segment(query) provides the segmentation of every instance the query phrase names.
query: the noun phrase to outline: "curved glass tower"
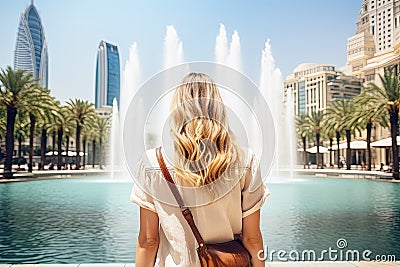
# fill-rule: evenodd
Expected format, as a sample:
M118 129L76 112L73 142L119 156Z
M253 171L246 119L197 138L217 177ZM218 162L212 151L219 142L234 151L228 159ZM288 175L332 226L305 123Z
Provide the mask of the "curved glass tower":
M39 82L41 86L47 88L48 86L48 57L47 44L39 15L35 7L32 2L26 9L24 13L21 16L17 36L16 46L14 58L14 69L23 69L33 74L34 78L39 78Z
M114 45L108 43L104 41L101 41L97 52L96 76L95 95L95 108L101 108L104 106L112 106L113 100L116 97L119 107L120 101L120 65L118 47Z

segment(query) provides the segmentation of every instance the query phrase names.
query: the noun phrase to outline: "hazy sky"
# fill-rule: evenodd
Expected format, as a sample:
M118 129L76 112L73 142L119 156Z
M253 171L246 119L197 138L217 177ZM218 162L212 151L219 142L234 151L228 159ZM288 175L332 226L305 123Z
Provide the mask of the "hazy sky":
M163 53L163 42L167 25L174 25L183 44L185 61L214 61L214 46L220 23L225 24L229 40L234 30L238 30L241 40L243 72L258 83L259 79L261 51L266 40L270 38L276 63L285 77L300 63L311 62L332 64L339 67L346 63L346 46L347 38L354 34L358 12L363 0L303 0L225 1L147 1L119 0L110 1L100 0L70 1L38 0L34 2L42 19L48 44L50 70L49 71L49 86L54 96L61 101L76 97L93 101L96 52L100 41L104 40L118 45L120 51L121 75L127 58L130 44L137 41L143 79L148 78L162 69ZM28 0L0 0L0 68L12 65L18 24L20 15L31 1Z

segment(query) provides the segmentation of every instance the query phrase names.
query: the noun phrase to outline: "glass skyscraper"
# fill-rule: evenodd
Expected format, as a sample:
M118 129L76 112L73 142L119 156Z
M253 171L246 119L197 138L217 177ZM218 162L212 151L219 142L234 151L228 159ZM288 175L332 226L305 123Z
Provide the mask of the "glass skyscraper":
M42 24L37 10L32 1L23 14L21 14L20 21L18 29L14 59L14 69L23 69L30 73L32 73L35 78L39 78L39 82L41 86L47 88L48 86L48 57L47 44Z
M97 55L96 74L95 97L95 108L101 108L104 106L112 106L113 99L116 98L119 106L120 100L120 65L118 47L114 45L108 43L104 41L101 41L98 50Z

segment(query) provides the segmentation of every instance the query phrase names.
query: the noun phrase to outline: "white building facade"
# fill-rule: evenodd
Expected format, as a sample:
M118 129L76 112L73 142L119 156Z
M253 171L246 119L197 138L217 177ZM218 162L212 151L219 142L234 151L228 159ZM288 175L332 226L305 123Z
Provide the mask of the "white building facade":
M309 63L303 63L294 69L293 73L287 76L284 85L285 94L289 89L293 94L295 115L310 114L314 111L325 110L330 102L339 99L349 99L355 97L360 93L362 84L362 79L355 77L344 75L342 72L336 71L334 66L321 64Z

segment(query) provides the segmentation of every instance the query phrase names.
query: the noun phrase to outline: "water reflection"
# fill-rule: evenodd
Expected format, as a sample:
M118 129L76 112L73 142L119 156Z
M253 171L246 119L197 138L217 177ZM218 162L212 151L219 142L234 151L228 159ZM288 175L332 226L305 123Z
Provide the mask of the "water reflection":
M132 183L128 182L112 182L104 178L87 178L85 179L64 179L18 183L0 184L0 263L46 263L133 262L138 231L138 208L128 201ZM294 182L272 183L268 185L272 193L262 209L262 231L265 243L270 249L299 250L313 249L317 252L330 247L336 249L336 242L340 237L347 240L349 249L363 250L368 249L377 254L394 254L400 259L400 191L400 184L347 179L303 178Z

